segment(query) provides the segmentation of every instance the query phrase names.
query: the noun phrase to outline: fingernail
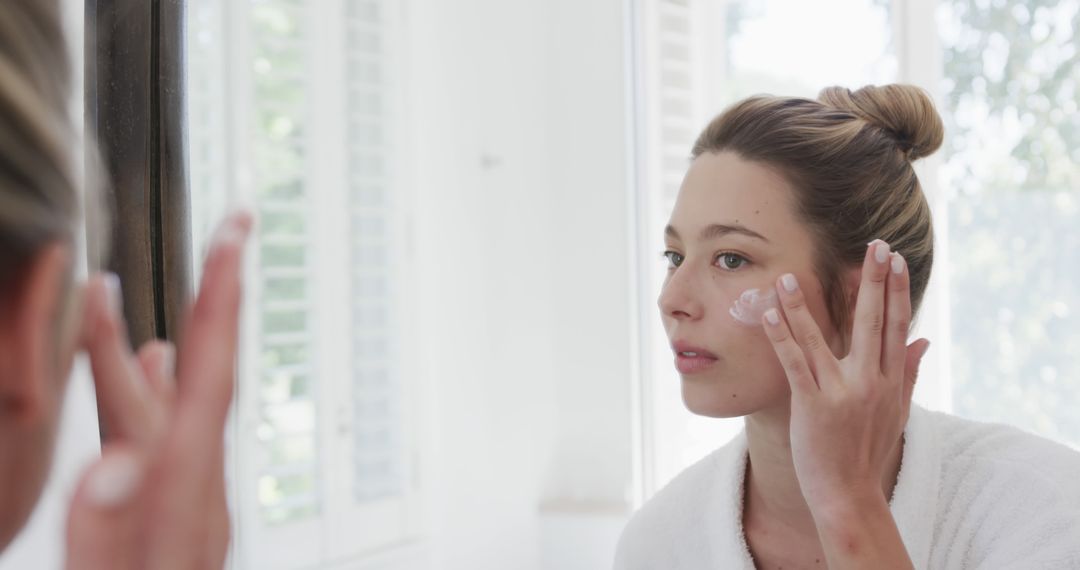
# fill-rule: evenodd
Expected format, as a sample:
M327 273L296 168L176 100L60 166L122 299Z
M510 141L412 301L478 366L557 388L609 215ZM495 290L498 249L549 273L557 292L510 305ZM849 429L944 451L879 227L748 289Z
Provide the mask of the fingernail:
M122 315L122 296L121 283L119 277L114 273L109 273L104 276L104 282L106 289L106 295L107 307L112 314L118 316Z
M255 203L249 200L239 200L229 208L227 216L229 218L243 217L249 219L253 218L254 214L253 214L256 210Z
M236 208L232 211L229 217L234 227L240 234L242 238L246 238L247 234L251 231L255 223L255 209L250 207L245 206Z
M875 253L874 251L875 258L878 263L884 263L888 258L890 251L889 244L883 241L879 241L875 247Z
M229 244L241 245L245 241L249 234L254 223L254 217L249 209L238 209L230 213L219 226L214 235L211 241L211 248L222 245Z
M242 240L242 230L231 218L219 226L211 241L211 248L215 248L224 245L237 243Z
M789 273L782 276L781 281L783 286L786 291L790 293L794 292L798 289L798 285L796 277L792 274Z
M927 342L922 350L920 354L920 359L925 355L928 350L930 346L930 341L927 341Z
M779 315L776 309L772 308L766 311L765 316L767 320L771 325L775 325L779 324L780 320Z
M88 499L95 505L101 508L114 508L126 503L134 495L141 478L140 467L134 456L125 452L115 452L106 456L94 470L88 483L87 492Z
M894 274L901 274L903 270L904 266L904 259L900 254L894 253L892 256L891 265L891 269Z

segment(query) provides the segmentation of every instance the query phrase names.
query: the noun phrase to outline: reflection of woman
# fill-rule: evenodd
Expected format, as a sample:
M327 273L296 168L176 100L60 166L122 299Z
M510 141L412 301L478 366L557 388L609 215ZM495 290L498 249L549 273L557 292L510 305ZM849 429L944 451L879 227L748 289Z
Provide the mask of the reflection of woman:
M684 403L694 413L714 417L745 416L745 428L735 439L684 471L640 509L622 532L616 560L616 569L738 568L1080 568L1080 453L1009 427L972 422L909 405L918 367L929 341L906 342L910 322L924 295L932 264L933 238L930 211L910 162L933 153L942 143L942 124L929 98L917 87L890 85L857 90L827 88L814 100L762 96L740 101L715 119L699 137L667 231L668 274L658 302L681 376ZM753 288L776 293L770 309L769 295L741 294Z
M85 349L90 356L99 410L111 433L101 459L89 467L71 504L67 533L67 567L103 569L166 568L221 568L229 538L223 470L223 427L231 398L240 293L239 273L242 244L251 227L250 217L240 213L225 222L208 254L200 293L192 311L182 349L175 353L167 343L150 343L134 356L128 347L115 278L96 277L83 287L73 283L78 180L72 122L67 112L70 91L69 68L57 0L5 0L0 3L0 551L7 547L27 520L47 478L64 392L74 353Z

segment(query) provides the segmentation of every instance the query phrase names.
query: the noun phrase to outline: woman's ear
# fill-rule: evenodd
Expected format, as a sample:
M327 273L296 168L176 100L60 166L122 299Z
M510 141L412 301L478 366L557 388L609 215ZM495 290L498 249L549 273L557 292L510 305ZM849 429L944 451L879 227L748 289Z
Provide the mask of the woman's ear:
M0 321L0 415L21 422L37 422L51 403L50 398L54 398L57 369L70 359L59 355L61 339L60 322L67 303L63 297L69 277L71 260L70 246L57 242L42 249L25 269L23 276L14 283L6 298L0 300L4 316Z

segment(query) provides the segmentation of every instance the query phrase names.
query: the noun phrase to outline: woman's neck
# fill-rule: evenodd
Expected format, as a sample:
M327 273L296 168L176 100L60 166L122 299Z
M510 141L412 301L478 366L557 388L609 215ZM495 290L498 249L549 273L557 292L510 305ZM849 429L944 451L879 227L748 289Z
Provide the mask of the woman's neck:
M802 494L795 471L791 451L789 427L789 409L785 405L756 412L745 417L746 434L749 454L744 485L744 505L743 522L745 527L760 527L763 521L769 521L772 528L779 524L800 535L817 535L810 510Z
M816 530L810 509L805 500L798 482L791 453L790 432L790 408L786 402L778 407L758 411L745 417L746 434L749 455L744 486L744 510L742 519L744 524L768 521L770 527L779 524L793 532L805 536L816 536ZM891 454L882 482L882 491L890 499L898 477L902 455L902 438Z

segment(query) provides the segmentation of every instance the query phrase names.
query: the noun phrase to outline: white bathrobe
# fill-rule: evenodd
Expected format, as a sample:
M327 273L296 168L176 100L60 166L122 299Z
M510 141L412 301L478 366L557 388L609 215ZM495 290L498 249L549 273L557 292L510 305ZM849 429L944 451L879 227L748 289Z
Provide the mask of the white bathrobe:
M913 406L906 429L901 467L890 508L916 569L1080 569L1080 452L1005 425L975 422ZM743 486L747 456L746 431L681 473L634 514L622 533L617 550L614 570L755 569L741 526Z

